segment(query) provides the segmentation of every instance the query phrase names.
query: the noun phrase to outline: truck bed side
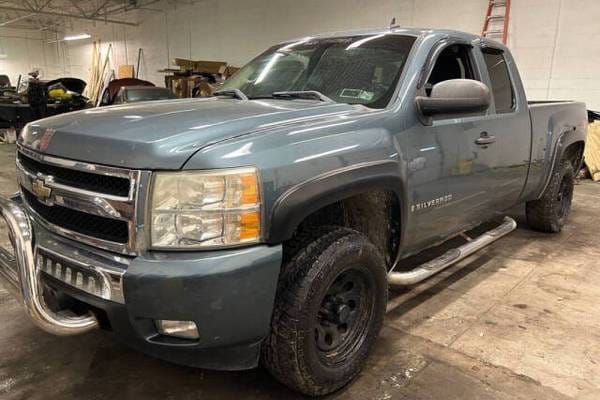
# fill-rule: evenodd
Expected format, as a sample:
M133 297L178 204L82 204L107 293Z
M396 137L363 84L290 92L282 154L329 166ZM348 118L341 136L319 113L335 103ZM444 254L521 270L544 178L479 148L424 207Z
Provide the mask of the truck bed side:
M583 151L587 130L587 111L584 103L569 101L534 101L528 102L531 122L531 152L529 172L522 198L526 201L539 198L546 188L556 162L568 148L572 151L579 151L579 146ZM576 155L579 164L581 155ZM577 168L578 164L573 166Z

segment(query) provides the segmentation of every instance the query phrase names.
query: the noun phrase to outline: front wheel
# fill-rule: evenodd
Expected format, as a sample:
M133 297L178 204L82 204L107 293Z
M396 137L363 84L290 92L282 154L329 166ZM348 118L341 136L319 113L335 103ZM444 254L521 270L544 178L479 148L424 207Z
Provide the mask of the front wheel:
M548 186L542 197L538 200L527 202L526 207L527 223L534 229L544 232L556 233L561 231L570 212L574 189L575 173L571 162L567 160L562 160L554 173Z
M362 369L381 328L387 301L387 282L385 263L375 246L362 234L346 228L336 228L315 238L301 249L284 268L279 285L272 322L271 334L263 346L263 363L275 378L293 389L305 394L315 396L330 393L348 384Z

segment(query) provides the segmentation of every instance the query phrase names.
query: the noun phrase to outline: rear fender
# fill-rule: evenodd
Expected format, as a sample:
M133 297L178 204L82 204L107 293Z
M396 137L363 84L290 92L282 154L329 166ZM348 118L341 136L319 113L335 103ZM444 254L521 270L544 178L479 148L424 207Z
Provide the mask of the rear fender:
M575 126L559 134L553 148L550 167L546 171L544 177L542 186L537 194L536 198L540 198L544 193L550 182L554 172L560 162L563 158L566 149L572 144L576 142L585 140L586 132L585 126L582 131L576 126ZM579 166L574 166L572 167L576 168Z

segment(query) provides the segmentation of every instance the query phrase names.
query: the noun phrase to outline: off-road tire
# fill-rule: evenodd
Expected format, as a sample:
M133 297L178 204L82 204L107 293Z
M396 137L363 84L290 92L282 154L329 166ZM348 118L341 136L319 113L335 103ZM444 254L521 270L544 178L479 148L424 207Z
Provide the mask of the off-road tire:
M262 363L276 379L294 390L310 396L324 395L340 389L354 379L363 367L382 326L387 302L387 278L385 263L377 248L361 233L347 228L331 227L324 231L322 227L312 230L314 237L287 262L281 273L272 319L271 332L263 346ZM322 329L324 304L330 306L328 299L340 299L336 291L341 283L340 296L344 296L345 280L349 275L365 282L355 284L364 290L353 310L355 318L351 326L359 329L350 328L337 338L342 350L334 352L334 356L324 356L326 352L319 348L319 336L323 345ZM302 240L306 243L306 236L311 232L303 232ZM337 359L339 354L345 354L342 360ZM327 329L332 329L330 324L326 321ZM353 345L344 344L344 340ZM357 342L353 338L361 338Z
M540 199L532 201L526 203L526 210L527 222L530 227L536 230L544 232L555 233L560 232L566 221L570 211L574 189L575 173L572 165L569 160L563 159L554 172L550 182L543 195Z

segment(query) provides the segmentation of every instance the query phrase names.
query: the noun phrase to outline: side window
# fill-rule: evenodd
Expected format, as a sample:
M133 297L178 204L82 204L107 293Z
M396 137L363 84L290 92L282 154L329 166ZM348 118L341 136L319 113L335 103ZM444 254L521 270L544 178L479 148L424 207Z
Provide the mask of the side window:
M492 86L491 90L493 94L497 114L498 113L507 113L512 112L515 108L516 102L515 95L508 68L503 52L495 49L485 48L482 51L485 61Z
M441 52L437 59L425 86L427 96L431 95L431 90L434 85L440 82L453 79L476 79L474 73L472 64L471 51L470 47L465 45L451 45Z
M112 105L120 104L124 104L126 102L127 96L127 90L123 88L121 88L121 89L114 98L112 102Z
M104 106L109 105L110 95L108 89L104 89L106 90L104 91L101 99L100 106Z

